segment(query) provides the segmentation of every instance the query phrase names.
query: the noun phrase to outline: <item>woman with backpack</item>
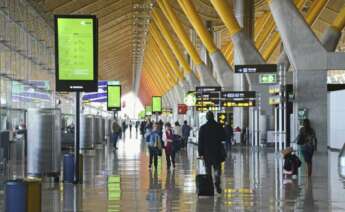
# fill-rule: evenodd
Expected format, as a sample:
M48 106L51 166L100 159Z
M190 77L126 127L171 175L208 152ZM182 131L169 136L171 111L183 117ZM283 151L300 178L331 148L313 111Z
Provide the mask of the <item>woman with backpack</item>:
M315 132L312 128L308 119L303 120L303 127L300 129L299 134L297 138L297 144L300 145L302 154L307 166L307 174L309 178L312 174L312 160L313 154L317 147L317 141L316 137Z
M156 122L153 126L153 130L152 131L148 136L147 143L148 141L149 155L149 169L151 169L153 163L155 167L155 170L157 170L158 160L158 156L161 156L162 146L161 135L160 137L159 130L159 126Z

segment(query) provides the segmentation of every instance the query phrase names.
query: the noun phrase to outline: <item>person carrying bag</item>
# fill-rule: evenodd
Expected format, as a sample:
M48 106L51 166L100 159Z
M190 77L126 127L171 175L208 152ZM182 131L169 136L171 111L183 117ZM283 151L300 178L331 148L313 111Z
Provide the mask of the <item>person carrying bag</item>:
M307 170L306 171L309 178L312 174L312 160L313 154L317 147L317 139L315 133L315 131L311 128L310 121L306 118L303 122L303 127L300 129L299 134L297 138L297 144L300 145L302 154L307 166L306 165Z
M148 144L150 160L149 161L149 168L150 170L152 166L152 162L154 163L155 169L157 169L158 161L158 156L161 156L162 152L162 145L161 138L159 132L159 127L156 123L155 125L154 123L153 130L149 136L148 137Z

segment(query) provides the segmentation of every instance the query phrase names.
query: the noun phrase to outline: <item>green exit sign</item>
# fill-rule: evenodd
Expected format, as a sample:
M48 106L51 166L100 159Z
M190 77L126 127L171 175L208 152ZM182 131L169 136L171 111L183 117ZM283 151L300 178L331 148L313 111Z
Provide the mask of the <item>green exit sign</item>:
M273 74L269 73L271 74L260 74L259 77L259 83L262 84L273 84L277 83L277 76L274 72Z

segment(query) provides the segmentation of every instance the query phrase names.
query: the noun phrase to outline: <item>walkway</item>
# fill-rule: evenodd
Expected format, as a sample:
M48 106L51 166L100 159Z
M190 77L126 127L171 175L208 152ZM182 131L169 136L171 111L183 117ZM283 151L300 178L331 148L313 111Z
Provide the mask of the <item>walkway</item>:
M338 175L337 153L332 151L328 154L317 154L315 158L315 172L312 180L308 181L302 170L298 179L289 183L281 177L281 171L282 160L271 151L263 149L260 153L244 148L236 148L230 153L227 161L224 165L223 186L223 194L208 198L198 198L195 193L195 170L196 146L191 144L188 149L180 152L177 157L177 165L175 171L167 172L163 157L158 170L148 170L148 154L144 143L135 138L131 138L127 135L126 139L119 142L119 149L115 154L109 148L101 149L84 156L84 184L76 187L70 184L56 184L44 183L43 199L44 205L44 211L51 212L69 211L102 212L125 211L123 212L140 211L195 211L199 212L224 211L345 211L345 180Z

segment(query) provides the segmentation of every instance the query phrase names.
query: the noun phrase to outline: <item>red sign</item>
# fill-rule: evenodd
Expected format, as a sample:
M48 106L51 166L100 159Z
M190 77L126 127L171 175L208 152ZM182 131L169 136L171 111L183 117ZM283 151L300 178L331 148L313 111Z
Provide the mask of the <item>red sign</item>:
M185 104L178 104L178 114L182 115L187 113L188 109L188 106Z

